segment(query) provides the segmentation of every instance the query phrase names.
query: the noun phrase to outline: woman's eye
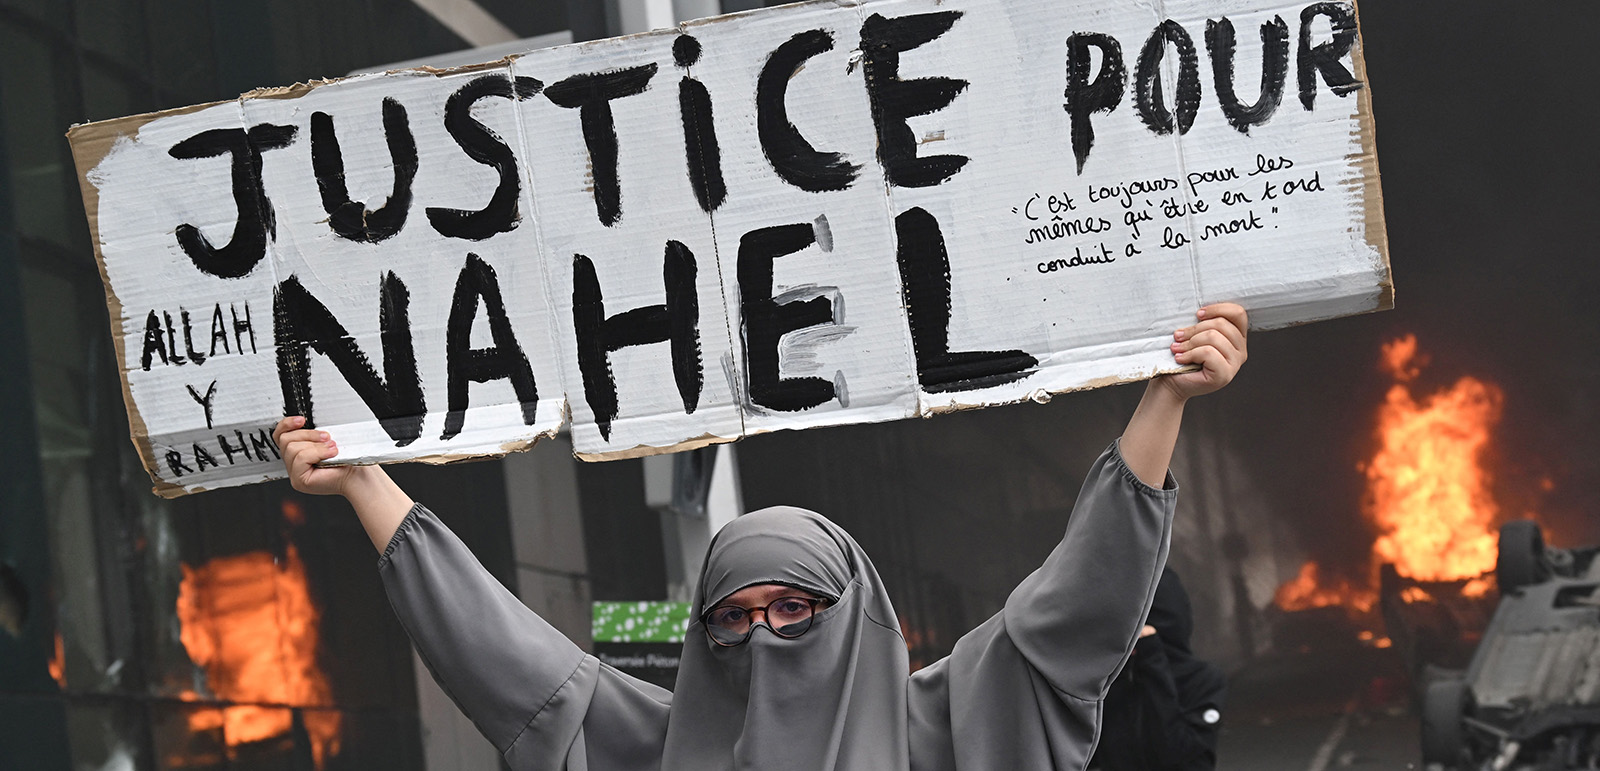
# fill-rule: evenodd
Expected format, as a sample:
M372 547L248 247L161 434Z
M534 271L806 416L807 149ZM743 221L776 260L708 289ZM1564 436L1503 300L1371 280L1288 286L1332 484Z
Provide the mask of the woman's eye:
M747 616L744 609L736 607L725 607L713 611L711 619L714 624L725 626L730 626L739 624L744 622Z
M787 598L779 601L775 604L773 609L776 614L788 617L792 617L800 615L809 610L810 604L797 598Z

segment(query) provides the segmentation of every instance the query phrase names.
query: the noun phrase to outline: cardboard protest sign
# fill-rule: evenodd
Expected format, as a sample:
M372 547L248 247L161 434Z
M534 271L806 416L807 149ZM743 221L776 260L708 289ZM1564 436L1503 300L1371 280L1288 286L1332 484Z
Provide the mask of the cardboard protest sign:
M580 456L596 460L681 449L767 431L888 420L1029 399L1174 371L1169 335L1206 302L1240 301L1263 328L1387 308L1392 300L1369 104L1353 4L1178 0L1152 7L1109 0L828 0L708 19L653 33L548 49L470 68L389 72L247 94L233 101L75 127L70 133L111 311L135 441L163 496L281 476L269 429L283 413L306 414L338 440L344 462L454 459L517 450L569 423Z

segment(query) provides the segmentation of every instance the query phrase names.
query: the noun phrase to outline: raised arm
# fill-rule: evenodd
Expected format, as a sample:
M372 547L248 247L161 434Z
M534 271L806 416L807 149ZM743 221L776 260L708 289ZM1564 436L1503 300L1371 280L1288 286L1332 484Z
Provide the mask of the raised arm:
M1247 358L1246 342L1248 323L1245 309L1233 303L1219 303L1198 310L1196 324L1176 331L1171 348L1178 363L1201 366L1201 370L1158 377L1149 381L1144 396L1126 428L1121 441L1122 455L1129 468L1147 485L1160 486L1166 475L1180 428L1184 406L1189 398L1218 390L1231 381Z
M1023 581L1008 599L1004 612L1006 633L1030 664L1057 689L1084 700L1099 699L1140 632L1166 555L1176 491L1168 482L1168 469L1187 399L1214 391L1231 381L1245 358L1245 313L1238 305L1220 304L1200 309L1196 325L1176 331L1173 349L1179 363L1200 365L1200 370L1153 379L1117 446L1107 452L1089 473L1075 505L1064 538L1040 568Z
M580 752L592 760L613 753L637 752L640 744L658 749L665 726L667 693L600 665L508 591L430 511L412 501L379 466L319 467L315 464L336 456L338 448L325 432L304 428L303 418L287 417L274 431L293 486L304 493L344 496L350 501L374 546L380 551L379 570L390 603L426 666L453 701L476 725L513 769L559 769L570 752ZM650 729L586 749L575 742L586 719L615 720L626 714Z

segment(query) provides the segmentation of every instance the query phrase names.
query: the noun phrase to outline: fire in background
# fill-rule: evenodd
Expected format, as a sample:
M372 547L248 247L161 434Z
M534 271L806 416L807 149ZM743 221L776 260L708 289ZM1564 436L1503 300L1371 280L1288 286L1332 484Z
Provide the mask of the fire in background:
M191 660L205 671L209 694L184 693L186 699L212 698L234 704L220 709L195 711L189 719L189 729L194 733L220 730L230 759L246 746L263 747L266 742L292 750L293 708L327 707L332 705L331 688L316 661L320 614L309 593L305 566L292 542L281 555L264 550L217 558L197 567L184 566L177 606L181 641ZM333 710L308 709L300 713L316 767L322 769L327 758L339 752L342 715ZM284 502L284 518L292 525L303 523L303 513L294 502Z
M1380 448L1364 469L1368 484L1363 510L1380 534L1372 550L1378 562L1394 564L1399 575L1421 581L1448 581L1477 578L1495 569L1497 548L1496 526L1501 513L1490 491L1490 475L1480 462L1502 411L1503 395L1498 387L1466 375L1453 385L1418 402L1409 387L1427 361L1418 358L1416 336L1408 335L1383 347L1384 367L1396 378L1379 413ZM1488 587L1484 581L1463 590L1468 596L1481 595Z
M1377 450L1359 469L1367 481L1361 509L1376 533L1366 574L1354 580L1327 575L1316 562L1305 563L1297 577L1279 588L1274 603L1289 611L1337 605L1361 611L1370 610L1376 601L1376 574L1381 564L1393 564L1401 577L1430 582L1470 579L1462 588L1463 596L1481 596L1490 585L1486 576L1495 566L1500 510L1491 493L1491 477L1482 460L1502 411L1503 397L1499 387L1470 376L1461 377L1449 387L1421 397L1412 387L1427 361L1412 334L1382 345L1381 367L1395 379L1377 413Z

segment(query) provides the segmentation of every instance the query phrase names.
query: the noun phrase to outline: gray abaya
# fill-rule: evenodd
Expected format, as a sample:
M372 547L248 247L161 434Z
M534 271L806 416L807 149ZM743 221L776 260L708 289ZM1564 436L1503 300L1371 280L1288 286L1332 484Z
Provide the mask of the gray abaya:
M1170 475L1161 491L1144 484L1128 469L1114 443L1090 470L1059 546L1009 597L1003 610L959 640L952 655L908 677L907 655L887 593L870 561L848 534L816 513L783 507L747 514L727 526L714 538L694 603L694 617L741 587L780 582L835 599L803 637L786 641L759 627L743 647L721 648L709 642L699 621L691 623L674 692L636 680L587 655L509 594L444 526L419 504L406 518L378 564L390 601L435 679L515 769L586 771L716 771L741 768L780 771L1076 771L1085 767L1098 731L1101 699L1138 637L1165 560L1176 493Z

